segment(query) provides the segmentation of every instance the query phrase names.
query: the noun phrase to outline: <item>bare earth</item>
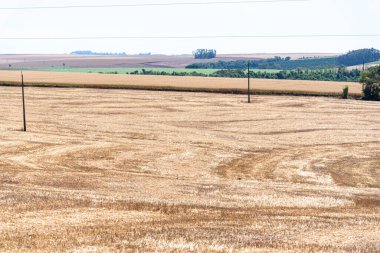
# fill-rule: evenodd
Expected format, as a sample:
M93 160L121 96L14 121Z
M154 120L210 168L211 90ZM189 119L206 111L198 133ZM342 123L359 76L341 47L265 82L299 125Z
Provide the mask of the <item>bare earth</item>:
M66 66L73 67L92 68L90 67L111 68L120 67L143 68L166 68L185 68L186 66L196 62L205 62L228 61L247 59L261 59L270 58L276 56L286 57L289 56L293 59L297 59L303 57L322 57L335 56L339 54L313 53L289 53L287 54L280 53L276 54L248 54L226 55L218 55L216 59L204 60L194 59L193 55L175 56L160 55L144 56L97 56L75 55L31 55L27 54L21 55L0 55L0 68L8 68L10 63L14 68L29 67L52 67L62 66L64 62Z
M65 84L96 85L104 87L115 85L119 86L142 86L165 87L196 88L223 89L237 89L242 90L247 88L247 80L239 78L214 78L208 77L178 76L124 75L89 73L71 73L57 72L35 71L24 71L24 79L26 83L49 84ZM313 81L303 80L283 80L261 79L252 79L252 89L263 90L287 91L322 92L341 93L344 86L349 86L350 93L361 94L362 88L361 83L345 82ZM21 76L19 71L0 71L0 82L20 82Z
M21 108L19 88L0 87L0 252L97 252L129 251L271 252L285 251L294 252L380 252L380 103L322 98L255 96L252 104L244 103L245 96L116 90L27 88L28 133L21 132Z

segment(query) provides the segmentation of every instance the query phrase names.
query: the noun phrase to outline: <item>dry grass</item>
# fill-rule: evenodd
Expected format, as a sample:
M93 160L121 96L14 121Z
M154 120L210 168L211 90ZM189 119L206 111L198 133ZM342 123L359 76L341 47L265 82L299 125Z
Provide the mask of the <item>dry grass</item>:
M181 251L226 252L380 252L380 112L378 103L320 98L255 96L252 104L245 104L245 96L116 90L27 88L28 133L21 132L20 92L18 88L0 87L0 252L150 252L154 251L177 252Z
M228 91L231 92L235 91L246 92L247 84L247 79L223 78L195 77L157 76L127 75L117 75L90 73L71 73L35 71L25 71L24 76L26 84L43 84L65 87L69 86L78 87L123 88L156 88L167 89L174 88L192 90ZM359 83L341 82L314 81L292 80L252 79L252 86L254 90L272 92L303 94L336 94L340 95L344 86L348 85L350 94L356 95L360 95L362 91L362 87ZM20 73L16 71L0 71L0 83L15 83L20 82Z

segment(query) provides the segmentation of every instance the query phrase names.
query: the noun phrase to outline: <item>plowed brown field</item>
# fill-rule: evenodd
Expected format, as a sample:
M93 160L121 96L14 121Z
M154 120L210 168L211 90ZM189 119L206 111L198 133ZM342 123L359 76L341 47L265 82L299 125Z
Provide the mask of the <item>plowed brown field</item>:
M102 87L123 87L127 86L166 87L193 88L212 89L216 89L220 90L227 89L245 90L247 87L247 79L225 78L193 77L157 76L125 75L86 73L69 73L55 72L33 71L25 71L24 76L26 83L47 84L68 84L85 86L92 85ZM341 82L312 81L292 80L280 80L258 79L252 79L252 87L256 90L279 91L296 91L320 93L341 93L343 86L348 85L351 94L360 94L362 88L359 83ZM0 71L0 82L20 82L20 72L14 71Z
M28 54L20 55L0 55L0 68L8 68L10 63L13 68L62 66L64 62L66 66L86 68L96 67L105 68L125 67L138 68L150 68L154 67L163 68L185 68L186 66L196 62L206 62L229 61L249 59L264 59L279 56L284 58L288 56L295 60L304 57L322 57L335 56L340 54L310 53L288 53L286 54L279 53L275 54L248 54L226 55L218 55L218 57L213 59L196 59L191 55L174 56L162 55L132 56L102 56L80 55L32 55Z
M0 252L152 252L156 251L253 252L380 252L380 108L378 103L322 98L254 96L252 104L246 104L244 96L214 94L82 89L26 88L28 132L21 132L21 112L20 89L0 86Z

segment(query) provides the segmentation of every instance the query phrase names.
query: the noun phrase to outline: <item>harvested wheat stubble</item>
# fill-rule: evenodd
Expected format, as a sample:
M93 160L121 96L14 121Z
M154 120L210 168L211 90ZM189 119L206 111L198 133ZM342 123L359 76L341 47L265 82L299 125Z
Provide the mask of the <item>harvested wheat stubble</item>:
M82 86L113 87L126 87L130 86L151 87L167 87L213 89L218 90L229 89L246 90L247 86L247 79L225 78L193 77L161 76L125 75L100 74L94 73L69 73L55 72L33 71L24 71L25 82L32 84L50 84ZM298 91L320 93L342 93L342 87L347 85L351 94L360 94L362 86L358 83L342 82L312 81L294 80L280 80L258 79L252 79L252 87L257 90L278 91ZM20 73L16 71L0 71L0 82L4 83L9 82L20 82Z
M299 252L380 252L380 111L378 103L321 98L254 96L252 105L245 103L245 96L196 93L180 93L116 90L26 88L28 133L19 132L22 125L20 92L18 88L0 87L0 252L58 252L151 251L258 252L294 251Z

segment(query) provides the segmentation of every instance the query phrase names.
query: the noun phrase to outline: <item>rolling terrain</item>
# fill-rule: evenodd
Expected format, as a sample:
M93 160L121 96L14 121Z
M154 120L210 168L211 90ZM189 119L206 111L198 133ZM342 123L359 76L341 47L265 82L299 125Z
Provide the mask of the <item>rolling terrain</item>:
M245 96L201 93L178 93L123 90L26 88L28 132L22 133L20 89L13 87L0 87L0 252L114 252L193 251L216 252L380 252L380 112L378 103L324 98L254 96L252 105L245 103Z
M10 63L13 68L49 67L62 67L64 63L67 67L78 68L184 68L192 63L201 62L231 61L249 59L263 59L278 56L284 57L289 56L295 59L303 57L315 57L334 56L339 54L324 54L318 53L312 54L308 53L302 54L299 53L295 54L290 53L288 54L260 54L226 55L218 55L216 59L204 60L194 59L193 55L175 56L158 55L146 56L92 56L70 55L0 55L0 68L8 68Z
M73 73L57 72L35 71L25 71L24 76L26 84L37 84L47 86L74 87L112 88L165 89L178 90L198 90L222 92L232 92L236 91L241 92L245 92L247 88L247 79L225 78L195 77L191 76L177 77L179 76L155 76L133 75L100 74L96 73ZM349 87L351 95L360 96L363 87L359 83L341 82L315 81L290 80L252 79L252 88L257 91L275 92L289 94L323 94L340 95L345 84ZM20 84L20 72L16 71L0 71L0 84Z

